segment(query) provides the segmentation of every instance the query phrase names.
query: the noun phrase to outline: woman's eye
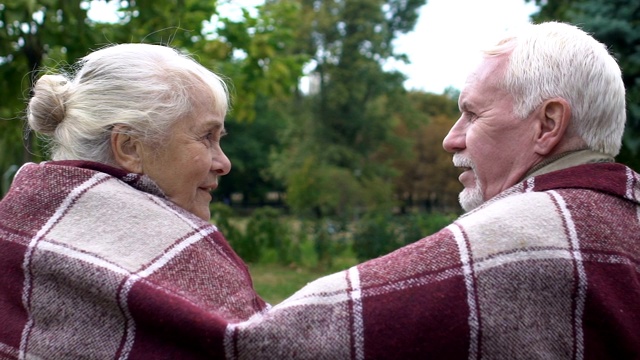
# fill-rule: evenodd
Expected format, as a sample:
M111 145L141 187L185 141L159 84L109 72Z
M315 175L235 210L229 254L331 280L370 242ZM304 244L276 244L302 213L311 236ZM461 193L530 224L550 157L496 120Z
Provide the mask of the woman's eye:
M214 133L210 132L204 136L204 140L207 144L208 145L213 145L216 141L216 137Z
M202 140L206 145L210 147L218 143L220 143L222 137L223 137L227 134L225 130L224 129L220 130L217 128L207 132L202 138Z

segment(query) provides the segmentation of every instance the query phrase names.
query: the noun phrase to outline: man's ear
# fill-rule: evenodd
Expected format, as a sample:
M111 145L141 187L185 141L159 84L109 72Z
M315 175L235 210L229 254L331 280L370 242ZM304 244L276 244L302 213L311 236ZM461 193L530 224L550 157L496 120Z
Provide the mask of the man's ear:
M131 136L127 126L121 125L115 125L111 133L111 148L116 165L129 172L138 174L142 173L142 144L135 137Z
M537 154L545 156L550 154L568 137L568 130L571 119L571 108L569 104L565 99L559 98L546 100L538 110L536 117L537 124L536 129L536 134L534 150Z

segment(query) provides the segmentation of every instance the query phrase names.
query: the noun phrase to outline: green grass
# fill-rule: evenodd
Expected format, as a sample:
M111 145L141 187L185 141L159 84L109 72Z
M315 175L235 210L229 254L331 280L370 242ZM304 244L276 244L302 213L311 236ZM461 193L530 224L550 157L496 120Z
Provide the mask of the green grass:
M301 268L292 268L277 264L249 264L249 268L251 273L256 291L264 300L273 305L277 304L288 297L308 283L326 274L317 270Z
M265 263L248 264L249 269L253 279L255 289L260 296L271 305L275 305L285 299L310 282L319 278L325 275L331 274L347 268L357 263L355 258L348 257L337 259L330 269L324 269L293 266L285 266L274 263Z

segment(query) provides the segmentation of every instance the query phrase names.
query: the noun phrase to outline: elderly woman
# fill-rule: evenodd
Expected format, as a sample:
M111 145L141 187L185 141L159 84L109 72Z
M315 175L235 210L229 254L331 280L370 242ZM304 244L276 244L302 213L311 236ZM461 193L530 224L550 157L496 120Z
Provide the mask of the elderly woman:
M12 188L0 204L0 321L0 358L165 358L190 358L194 356L221 353L222 336L227 322L245 320L268 306L255 294L247 268L209 220L210 192L216 188L220 177L228 173L231 165L220 145L229 98L224 81L188 57L168 47L142 44L122 44L95 51L81 60L76 76L44 75L37 82L27 109L30 128L50 137L52 162L24 165L16 176Z

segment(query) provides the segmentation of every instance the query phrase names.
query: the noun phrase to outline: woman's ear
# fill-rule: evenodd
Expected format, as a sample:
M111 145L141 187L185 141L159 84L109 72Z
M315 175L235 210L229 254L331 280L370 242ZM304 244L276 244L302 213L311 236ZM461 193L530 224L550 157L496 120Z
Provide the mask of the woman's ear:
M118 124L113 127L111 134L111 148L116 165L128 172L142 174L142 144L134 137L131 134L127 126Z
M537 154L545 156L550 154L560 147L568 137L568 130L571 119L571 108L569 104L565 99L559 98L546 100L539 109L536 116L537 124L537 129L535 141L534 150Z

